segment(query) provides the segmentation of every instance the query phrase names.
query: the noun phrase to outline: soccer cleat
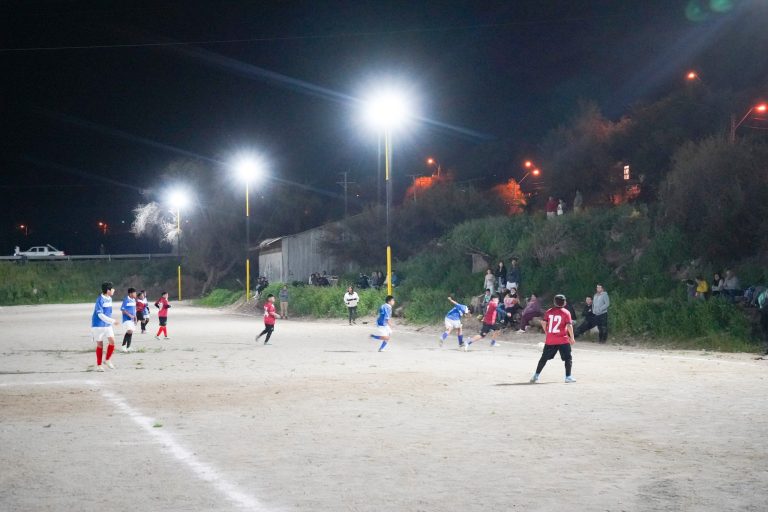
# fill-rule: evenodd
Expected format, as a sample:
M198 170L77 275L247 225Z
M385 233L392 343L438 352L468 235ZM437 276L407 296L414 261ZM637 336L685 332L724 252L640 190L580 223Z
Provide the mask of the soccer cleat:
M170 337L166 336L165 335L164 340L170 340Z
M515 332L518 333L526 333L526 330L522 329L519 329Z
M98 372L103 372L105 371L102 365L98 365L95 367L95 371Z
M539 381L539 376L538 374L534 374L531 378L529 382L531 383L535 383Z
M129 349L127 348L123 345L122 347L121 345L121 352L125 353L129 352Z
M156 335L155 338L156 340L160 340L160 337Z
M496 340L491 340L490 346L492 347L496 347L498 344Z
M467 352L469 347L470 343L465 343L460 346L464 352Z
M110 360L106 360L104 363L107 367L111 369L115 369L115 367L111 361Z
M565 383L575 383L576 381L576 379L574 377L570 376L566 376L565 379Z

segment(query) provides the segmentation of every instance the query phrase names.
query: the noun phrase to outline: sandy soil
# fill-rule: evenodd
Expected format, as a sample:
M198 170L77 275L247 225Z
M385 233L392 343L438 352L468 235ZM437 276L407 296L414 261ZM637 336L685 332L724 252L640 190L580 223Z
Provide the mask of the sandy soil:
M138 352L113 356L118 369L96 374L88 325L91 304L1 308L0 321L0 510L60 511L247 510L280 511L764 511L768 509L768 398L768 363L749 356L635 350L578 343L574 353L575 384L563 384L563 364L557 359L545 368L540 385L527 384L539 355L540 335L513 335L495 350L482 343L467 354L456 350L454 337L440 349L434 335L396 329L390 351L378 354L367 325L347 327L346 322L279 321L271 347L253 343L259 319L181 305L171 310L170 341L157 341L150 335L135 335Z

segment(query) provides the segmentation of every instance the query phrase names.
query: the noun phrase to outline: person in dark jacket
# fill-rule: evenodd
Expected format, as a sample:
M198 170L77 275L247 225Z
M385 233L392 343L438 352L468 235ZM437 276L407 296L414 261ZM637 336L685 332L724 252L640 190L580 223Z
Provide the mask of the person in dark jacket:
M505 287L506 284L507 270L503 262L499 261L497 266L494 272L494 274L497 280L497 290L491 290L496 291L500 290Z
M582 321L576 328L574 333L574 337L576 338L588 331L597 326L595 316L592 311L592 305L593 301L592 297L587 296L585 300L585 304L582 315Z

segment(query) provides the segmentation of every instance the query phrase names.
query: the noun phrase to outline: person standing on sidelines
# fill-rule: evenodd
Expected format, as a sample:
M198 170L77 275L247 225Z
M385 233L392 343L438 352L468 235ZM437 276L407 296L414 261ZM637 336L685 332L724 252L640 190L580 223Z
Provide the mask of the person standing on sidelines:
M144 290L141 290L136 297L136 309L137 319L140 323L141 327L141 332L142 334L146 333L146 326L149 320L150 310L148 306L148 302L146 298L146 294Z
M378 350L380 353L386 347L391 337L392 331L391 326L392 308L395 303L395 298L391 295L386 295L384 304L380 307L377 319L377 334L371 334L370 337L374 339L382 341Z
M125 330L125 331L122 343L122 352L131 352L130 346L133 332L136 326L137 318L137 308L136 291L133 287L127 289L127 294L121 305L122 319L122 324Z
M102 366L103 350L103 338L107 337L108 343L106 357L104 364L111 369L115 368L111 361L111 357L114 351L115 345L115 338L113 326L119 322L112 318L112 297L114 293L113 282L104 282L101 286L102 293L97 298L92 316L91 328L92 338L96 344L96 371L103 372L105 368Z
M269 294L266 298L264 306L264 323L265 327L263 331L256 337L255 341L258 341L262 336L266 334L264 345L267 345L274 330L276 319L281 317L276 311L274 306L275 298L273 294Z
M495 337L499 329L496 325L498 314L499 298L499 294L494 294L488 305L482 320L482 325L480 333L471 338L463 347L464 351L467 351L470 345L474 342L490 334L491 340L490 345L495 347L497 343Z
M461 317L470 314L469 307L458 303L449 296L448 299L451 304L453 304L453 308L447 313L444 320L445 328L445 332L441 334L439 341L440 346L442 347L445 341L452 331L453 329L457 329L458 345L463 348L464 344Z
M595 324L598 328L599 336L598 334L599 343L603 344L607 342L608 332L608 309L610 305L610 300L607 292L606 292L601 284L596 284L596 292L593 298L592 311L594 315Z
M357 312L357 306L359 302L359 296L354 290L353 286L349 286L344 296L344 302L348 310L349 325L356 324Z
M283 285L279 292L280 306L280 314L282 318L287 319L288 317L288 313L289 293L287 285Z
M159 328L156 334L155 338L160 340L160 334L163 333L165 341L166 340L170 339L167 332L168 310L171 306L168 301L168 297L169 295L167 291L163 291L160 298L154 303L155 307L159 309L158 315L159 323Z
M559 351L565 367L565 383L577 382L571 375L572 365L571 345L575 343L571 316L566 307L566 299L564 295L559 294L554 297L554 307L547 310L544 315L541 325L546 334L545 345L534 374L530 380L530 384L538 382L541 373L548 360L552 360Z

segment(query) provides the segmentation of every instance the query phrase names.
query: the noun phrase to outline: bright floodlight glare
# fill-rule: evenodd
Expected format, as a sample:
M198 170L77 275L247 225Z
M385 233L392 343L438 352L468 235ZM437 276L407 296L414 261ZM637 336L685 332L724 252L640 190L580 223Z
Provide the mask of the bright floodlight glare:
M524 163L525 168L529 168L532 167L533 164L532 163L530 160L526 160Z
M761 105L756 106L756 110L760 112L766 112L767 109L768 111L768 105L764 104L759 104Z
M403 94L390 90L381 92L368 100L365 105L365 116L370 125L380 128L389 129L397 128L406 122L410 116L410 107L408 101Z
M264 171L264 166L260 158L250 154L243 154L236 157L234 164L234 169L241 179L247 182L250 182L262 175Z
M693 80L697 78L697 73L696 73L692 71L687 74L687 77L689 80Z
M533 169L532 173L534 176L538 176L540 174L540 170L538 169Z
M186 206L188 202L187 194L180 190L176 190L171 192L169 196L169 203L176 209L180 209Z
M432 158L428 158L427 160L427 164L429 165L433 165L435 162L436 161Z

